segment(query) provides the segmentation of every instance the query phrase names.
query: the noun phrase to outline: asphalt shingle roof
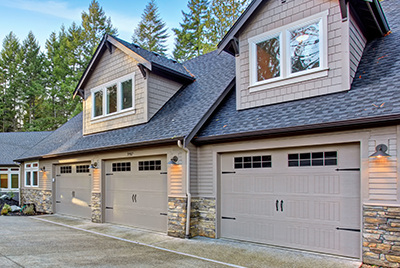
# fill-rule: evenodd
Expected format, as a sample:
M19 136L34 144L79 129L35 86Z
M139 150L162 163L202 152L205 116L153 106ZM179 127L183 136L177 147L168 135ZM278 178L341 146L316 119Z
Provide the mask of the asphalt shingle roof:
M389 115L400 114L400 18L397 13L400 8L400 1L390 0L381 2L392 31L391 35L373 40L367 44L350 91L337 93L272 105L237 111L236 106L236 97L234 92L230 93L226 100L217 110L197 135L198 138L213 137L224 135L235 134L300 126L376 117Z
M111 36L115 39L133 51L147 60L161 65L185 75L190 76L190 73L184 68L183 64L179 63L175 61L149 51L140 47L140 46L133 44L127 42L114 36Z
M0 133L0 165L14 165L14 159L36 144L41 140L48 136L51 132L6 132L4 133Z
M225 52L218 55L215 51L186 62L185 65L196 77L196 81L178 91L151 119L148 123L115 130L84 136L82 134L82 113L73 118L33 148L22 155L17 159L31 159L46 155L67 154L82 151L116 147L126 145L131 145L168 139L176 137L187 137L230 84L233 80L235 76L235 70L234 57Z

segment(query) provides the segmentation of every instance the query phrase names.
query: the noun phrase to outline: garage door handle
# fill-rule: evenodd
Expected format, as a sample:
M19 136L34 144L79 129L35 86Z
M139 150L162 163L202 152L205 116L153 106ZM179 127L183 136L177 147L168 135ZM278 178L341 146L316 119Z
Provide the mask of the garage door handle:
M61 201L56 201L56 203L61 203Z
M160 213L160 215L165 216L167 216L167 213Z
M334 170L339 171L360 171L360 168L346 168L340 169L338 168Z
M283 205L284 201L282 199L280 204L281 210L282 213L283 211Z
M276 200L276 211L279 211L279 200Z
M335 229L340 230L347 231L360 232L360 229L345 228L342 228L338 227Z
M106 209L113 209L113 207L106 207Z
M236 220L236 218L232 217L226 217L222 216L222 220L223 219Z

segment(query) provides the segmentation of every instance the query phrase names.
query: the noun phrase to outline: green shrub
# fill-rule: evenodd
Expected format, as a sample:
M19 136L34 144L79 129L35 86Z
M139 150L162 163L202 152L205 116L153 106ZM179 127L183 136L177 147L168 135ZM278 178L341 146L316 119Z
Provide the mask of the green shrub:
M4 204L4 205L1 211L1 215L8 215L9 212L11 212L11 208L8 204Z
M35 215L35 212L34 207L31 203L31 205L26 206L23 211L24 214L27 215Z
M11 191L10 190L7 194L9 195L10 199L13 199L15 197L15 193Z

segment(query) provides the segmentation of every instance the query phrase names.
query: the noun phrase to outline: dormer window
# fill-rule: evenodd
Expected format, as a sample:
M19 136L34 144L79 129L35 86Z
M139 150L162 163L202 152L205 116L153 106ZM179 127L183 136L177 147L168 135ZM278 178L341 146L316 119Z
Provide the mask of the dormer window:
M95 88L91 90L92 100L92 119L95 120L103 118L113 118L113 116L122 113L134 113L134 73L127 75L103 85Z
M324 76L327 76L327 72L328 68L327 63L327 21L328 11L326 11L278 28L251 38L249 39L250 61L250 92L271 88Z

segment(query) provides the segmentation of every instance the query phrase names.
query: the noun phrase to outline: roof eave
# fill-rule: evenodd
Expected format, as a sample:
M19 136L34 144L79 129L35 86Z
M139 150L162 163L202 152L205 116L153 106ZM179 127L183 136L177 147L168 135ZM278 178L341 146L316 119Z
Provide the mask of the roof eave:
M92 148L90 149L71 151L63 153L58 153L42 155L26 157L26 158L15 159L14 162L24 162L35 159L35 160L39 160L43 159L60 157L72 155L82 154L89 153L104 151L114 150L121 149L126 149L130 148L157 145L176 144L177 140L183 140L185 137L175 137L173 138L163 139L143 142L131 143L117 145L102 147Z
M308 134L348 130L368 127L368 128L386 125L392 125L400 123L400 114L396 114L394 115L381 116L339 121L332 122L297 126L262 130L228 134L223 135L194 138L193 143L198 145L209 144L220 142L229 142L249 139L250 138L254 139L279 137L288 136L292 136Z

